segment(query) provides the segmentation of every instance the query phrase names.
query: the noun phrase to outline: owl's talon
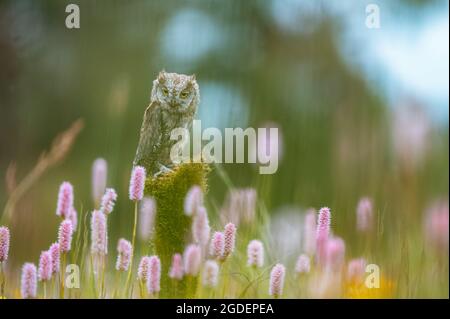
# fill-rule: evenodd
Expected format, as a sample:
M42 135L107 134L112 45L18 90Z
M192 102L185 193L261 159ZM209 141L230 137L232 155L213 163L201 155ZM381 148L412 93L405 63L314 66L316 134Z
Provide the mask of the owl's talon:
M168 173L166 172L171 172L174 170L164 165L160 164L159 165L160 172L161 171Z
M155 178L162 174L166 173L173 172L173 169L170 168L164 165L160 164L159 165L159 171L152 176Z

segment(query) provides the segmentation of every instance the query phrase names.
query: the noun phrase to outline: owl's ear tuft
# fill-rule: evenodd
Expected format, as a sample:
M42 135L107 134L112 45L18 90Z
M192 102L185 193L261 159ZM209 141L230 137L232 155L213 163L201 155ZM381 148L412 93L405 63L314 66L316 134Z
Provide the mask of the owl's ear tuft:
M193 73L190 77L190 82L194 82L196 79L196 75L194 74Z
M166 73L164 69L163 70L159 72L158 77L158 79L157 77L159 83L162 84L164 84L166 80Z

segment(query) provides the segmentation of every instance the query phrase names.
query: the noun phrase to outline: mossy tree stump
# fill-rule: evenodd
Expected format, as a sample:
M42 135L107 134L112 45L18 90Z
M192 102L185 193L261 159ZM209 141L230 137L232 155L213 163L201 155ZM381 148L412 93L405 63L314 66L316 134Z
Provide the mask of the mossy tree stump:
M158 255L161 260L161 288L160 297L165 298L181 298L186 297L186 281L184 280L177 282L168 277L172 256L176 253L182 254L186 245L191 226L191 217L184 215L184 200L187 193L190 188L195 185L200 186L205 192L207 185L207 175L209 168L206 164L200 163L186 163L175 167L173 171L163 174L155 178L150 177L146 180L145 193L147 196L151 196L155 199L157 207L155 222L155 232L151 244L154 249L154 253Z

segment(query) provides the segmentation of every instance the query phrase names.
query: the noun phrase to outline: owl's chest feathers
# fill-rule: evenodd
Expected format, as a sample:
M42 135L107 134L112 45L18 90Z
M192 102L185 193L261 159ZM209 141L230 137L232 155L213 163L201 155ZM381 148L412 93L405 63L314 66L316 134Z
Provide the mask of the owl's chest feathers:
M171 133L173 129L187 127L192 120L193 115L175 113L169 112L163 108L159 107L155 110L156 112L155 121L150 129L157 133L151 135L154 140L149 142L151 146L150 150L150 158L161 164L167 165L171 165L170 154L172 146L176 144L177 140L171 139Z
M174 113L170 113L162 109L158 115L158 122L160 129L161 134L163 135L165 139L169 138L172 131L177 128L184 128L188 125L191 120L192 122L192 116L184 114Z
M162 109L160 113L160 123L161 127L165 128L170 131L171 130L178 127L183 126L183 116L177 113L170 113L165 110Z
M170 112L166 109L158 105L156 112L156 116L157 120L155 124L158 126L157 130L160 134L159 139L161 147L169 146L175 143L177 141L171 141L170 136L173 129L179 128L183 128L187 127L193 118L193 112L186 113Z
M165 131L169 131L168 134L172 130L176 128L183 128L187 126L192 120L195 112L195 108L191 104L188 108L189 112L170 112L167 108L163 107L158 103L156 111L158 115L158 120L161 128Z

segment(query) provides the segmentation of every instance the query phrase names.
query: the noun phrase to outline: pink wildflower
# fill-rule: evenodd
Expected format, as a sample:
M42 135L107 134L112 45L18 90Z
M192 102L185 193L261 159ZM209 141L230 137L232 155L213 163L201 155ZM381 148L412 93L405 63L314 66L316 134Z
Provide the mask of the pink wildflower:
M344 241L340 238L332 238L327 241L326 248L326 264L329 269L336 271L340 271L344 265L345 259L345 245Z
M68 182L63 182L60 186L58 196L56 215L57 215L63 218L68 218L70 211L73 206L73 186Z
M269 295L273 296L273 297L277 298L281 296L283 291L285 274L285 267L281 264L276 264L272 269L270 275Z
M201 259L201 250L199 246L194 244L191 244L186 248L183 259L184 261L184 268L185 272L187 275L196 276L198 275L200 269Z
M54 274L59 272L60 266L60 250L59 245L58 243L54 243L50 246L49 251L51 255L52 267L52 273Z
M180 280L183 278L184 273L183 266L183 262L182 255L178 253L177 253L173 255L172 259L172 263L169 274L169 277L173 279Z
M364 280L366 264L367 264L365 259L363 258L357 258L359 259L354 259L349 261L347 268L347 280L351 282L360 283L362 283Z
M132 250L133 250L132 246L130 242L124 239L119 239L117 249L118 254L116 262L116 270L123 271L127 271L132 257Z
M193 185L189 190L185 198L184 205L184 211L187 216L191 216L194 215L199 207L203 206L203 193L200 187L201 186Z
M98 158L93 162L92 169L92 197L96 206L100 203L101 198L105 191L107 180L107 161L102 158Z
M106 215L100 211L96 210L92 212L91 223L91 253L103 256L107 254L108 248L107 242L108 242L107 230Z
M77 228L78 224L78 214L74 207L72 207L69 214L68 219L69 220L72 222L73 230L75 232Z
M222 256L222 259L226 259L234 250L235 246L236 226L232 223L228 223L224 228L224 235L225 239L224 248L224 252Z
M158 256L151 256L149 262L149 270L147 283L147 287L148 293L153 294L157 294L160 290L161 267L161 263Z
M300 255L296 263L295 270L298 274L310 273L310 259L308 255L304 254L303 254L301 255Z
M262 242L258 240L253 240L248 244L247 251L247 263L249 266L258 267L262 267L264 262L264 248Z
M135 166L132 171L129 188L129 196L130 200L135 201L139 201L143 199L145 183L146 175L146 171L144 167L140 166Z
M197 243L201 246L204 247L208 242L210 234L210 229L208 217L206 209L203 207L199 207L192 223L192 232L194 240Z
M221 232L215 232L212 237L210 245L210 255L214 256L216 258L220 258L223 256L224 250L225 238L223 233Z
M216 261L212 260L207 260L205 263L203 270L202 277L202 281L204 286L212 288L213 287L217 286L218 279L219 267Z
M21 295L23 299L35 298L37 294L37 270L35 265L31 263L25 263L22 268L21 281Z
M156 213L156 203L154 199L149 197L144 197L141 203L140 211L139 226L139 236L142 241L146 241L150 239L152 235L154 225L154 221Z
M448 200L441 200L433 203L428 209L426 213L425 220L425 234L427 241L431 248L437 252L448 253L449 241L449 207Z
M325 251L330 231L331 215L330 209L326 207L320 209L318 217L316 236L316 244L318 263L322 263L325 257L326 252Z
M372 202L369 198L365 197L361 198L358 204L357 209L357 230L360 232L366 232L371 230L373 226L373 207Z
M148 278L149 271L150 257L148 256L143 256L140 261L138 268L138 276L139 280L144 281L142 282L147 282Z
M9 249L10 241L10 234L9 230L6 226L2 226L1 228L0 226L0 263L6 262L8 258Z
M106 215L110 214L113 210L115 203L117 199L117 194L114 189L110 188L108 188L103 196L101 202L101 206L100 210Z
M59 247L61 252L66 252L70 251L71 247L72 237L73 233L73 229L72 222L69 220L64 220L60 225L58 235L58 239Z
M51 279L52 275L52 268L53 266L52 261L51 252L47 251L43 251L40 256L38 272L38 276L40 281L47 281Z

